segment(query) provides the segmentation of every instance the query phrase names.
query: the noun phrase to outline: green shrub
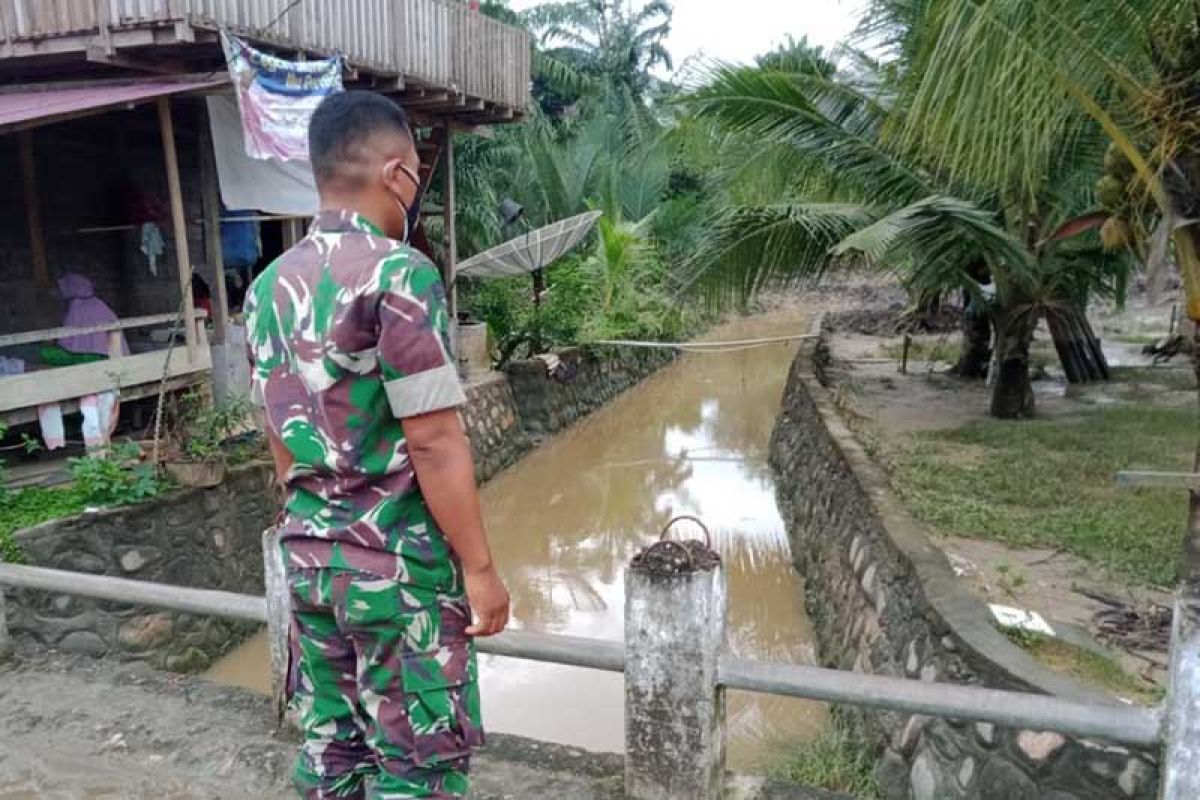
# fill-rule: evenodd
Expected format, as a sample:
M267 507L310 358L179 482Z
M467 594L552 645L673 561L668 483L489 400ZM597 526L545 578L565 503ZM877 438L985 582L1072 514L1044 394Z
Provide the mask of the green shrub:
M246 398L234 397L219 405L211 403L205 395L193 390L183 395L177 406L174 437L179 454L187 460L201 462L225 460L226 454L222 446L229 438L243 429L250 420L251 406Z
M88 503L100 505L121 505L139 502L155 497L163 491L165 483L158 475L153 466L140 460L140 448L133 442L112 445L103 451L82 457L69 459L70 471L76 487Z

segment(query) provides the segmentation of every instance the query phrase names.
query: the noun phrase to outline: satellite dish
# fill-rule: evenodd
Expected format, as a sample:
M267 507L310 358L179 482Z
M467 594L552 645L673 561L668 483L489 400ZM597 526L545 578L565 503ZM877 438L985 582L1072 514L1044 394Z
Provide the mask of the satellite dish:
M485 279L508 277L535 273L550 265L579 244L588 234L603 213L599 211L592 211L565 219L526 233L505 243L478 254L459 264L456 270L456 277L480 278Z

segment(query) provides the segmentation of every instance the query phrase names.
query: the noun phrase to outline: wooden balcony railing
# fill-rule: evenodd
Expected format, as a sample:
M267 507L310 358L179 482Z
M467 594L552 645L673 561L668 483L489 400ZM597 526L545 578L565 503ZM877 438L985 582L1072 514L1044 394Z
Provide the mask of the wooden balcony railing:
M292 8L291 0L0 0L0 59L14 55L13 42L40 42L46 45L40 52L71 50L70 43L53 44L55 39L94 36L101 43L112 41L114 36L128 33L130 43L145 45L170 43L161 37L136 38L135 32L175 28L186 41L188 29L208 30L225 29L250 39L314 53L342 53L354 67L404 77L521 112L528 102L530 74L530 40L526 32L471 10L458 0L304 0Z

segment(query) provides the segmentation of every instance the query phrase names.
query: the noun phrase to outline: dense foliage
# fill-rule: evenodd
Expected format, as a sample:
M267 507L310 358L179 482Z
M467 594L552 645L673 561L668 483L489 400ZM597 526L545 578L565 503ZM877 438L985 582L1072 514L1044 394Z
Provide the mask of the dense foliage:
M672 64L663 46L671 21L670 3L564 0L517 14L495 1L484 10L529 27L535 38L535 109L527 122L465 145L457 172L466 204L459 250L468 255L524 232L504 229L495 210L504 197L519 201L534 227L593 208L606 216L587 246L550 270L550 292L539 309L519 286L468 286L464 306L492 323L502 355L601 337L667 336L687 329L687 311L664 316L662 310L744 301L757 293L850 265L891 270L909 286L916 309L960 293L983 322L963 331L976 340L961 350L982 364L960 364L963 376L983 375L993 340L997 370L992 410L997 417L1032 415L1029 348L1036 324L1046 319L1069 381L1106 379L1110 371L1084 311L1096 294L1121 300L1134 266L1178 262L1195 299L1200 251L1192 229L1177 223L1200 212L1194 66L1200 63L1200 30L1190 3L1179 0L1146 3L1009 0L872 1L857 34L864 50L848 45L831 53L794 39L747 66L715 64L693 71L686 90L661 78Z
M545 292L535 302L533 281L526 277L460 283L460 309L488 323L499 362L550 348L607 339L677 339L695 328L703 316L677 301L684 261L702 228L702 184L689 164L686 141L672 118L650 99L665 94L655 68L671 66L662 42L670 27L670 5L651 2L635 12L618 2L565 2L542 5L519 17L494 4L485 9L495 16L524 21L536 35L535 94L538 104L523 125L498 127L490 138L464 137L455 164L460 201L459 252L464 258L549 223L595 209L604 215L581 247L545 269ZM504 226L498 208L505 198L517 202L525 211L520 223Z

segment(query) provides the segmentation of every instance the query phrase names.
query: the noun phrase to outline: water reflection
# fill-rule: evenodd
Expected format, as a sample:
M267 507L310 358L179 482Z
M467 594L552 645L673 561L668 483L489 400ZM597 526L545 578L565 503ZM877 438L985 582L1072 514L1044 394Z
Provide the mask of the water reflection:
M677 514L694 514L706 522L728 569L731 609L728 631L732 650L740 655L775 661L811 663L810 633L803 612L800 585L792 570L786 534L775 503L767 459L769 440L792 351L786 344L736 353L689 355L552 442L484 489L485 510L497 555L513 593L515 625L532 630L611 639L623 637L623 565ZM602 750L622 750L622 700L620 676L488 657L482 666L486 712L491 728ZM819 706L781 699L734 696L730 701L731 760L745 766L762 754L765 741L812 735L825 721ZM716 335L735 338L795 331L796 319L753 320L726 327Z

